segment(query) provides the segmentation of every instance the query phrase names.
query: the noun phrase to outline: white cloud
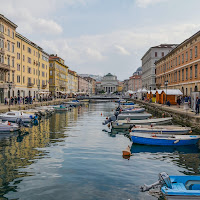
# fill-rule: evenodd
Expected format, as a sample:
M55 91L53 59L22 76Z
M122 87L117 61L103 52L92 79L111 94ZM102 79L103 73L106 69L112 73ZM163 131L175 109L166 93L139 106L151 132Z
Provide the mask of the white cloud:
M150 5L151 5L164 2L164 1L168 1L166 0L136 0L136 3L138 7L146 8L147 7Z
M120 53L120 54L125 55L131 55L124 47L117 45L115 45L116 49L118 49Z

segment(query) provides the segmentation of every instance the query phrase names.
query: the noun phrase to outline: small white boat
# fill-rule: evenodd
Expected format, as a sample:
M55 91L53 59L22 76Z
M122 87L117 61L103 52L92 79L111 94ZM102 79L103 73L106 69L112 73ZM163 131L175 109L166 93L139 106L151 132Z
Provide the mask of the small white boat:
M118 115L117 118L119 120L129 119L128 118L131 120L140 120L147 119L151 117L152 117L152 115L148 113L122 113Z
M130 130L133 132L151 133L170 134L187 134L192 132L190 127L183 127L172 125L168 126L166 125L160 126L144 125L136 125Z
M15 122L19 119L20 119L24 122L31 122L35 117L35 115L33 115L25 114L24 112L20 111L11 111L9 112L0 114L0 119L2 119L4 121Z
M13 123L6 121L4 122L0 121L0 133L6 133L18 131L20 130L19 125L15 123Z
M153 119L137 120L118 120L114 122L111 123L113 128L124 129L129 129L131 127L132 129L132 126L140 124L138 125L149 125L153 124L156 125L167 124L171 122L172 118L170 117L167 118L157 118Z

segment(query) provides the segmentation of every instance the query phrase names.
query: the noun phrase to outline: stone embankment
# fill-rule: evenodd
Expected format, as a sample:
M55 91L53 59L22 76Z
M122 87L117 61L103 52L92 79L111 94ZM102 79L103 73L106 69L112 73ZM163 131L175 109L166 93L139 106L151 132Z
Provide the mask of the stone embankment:
M186 111L186 110L183 109L183 107L179 108L176 106L170 106L159 104L146 102L141 100L132 100L136 103L141 105L149 112L154 116L157 117L172 117L175 124L179 124L183 126L187 126L191 127L193 131L200 134L200 115L195 115L195 113L191 111L191 109Z
M23 110L32 109L36 107L44 106L53 105L58 105L64 102L68 102L73 100L75 99L69 98L67 99L58 99L50 101L36 102L35 102L32 104L31 104L11 105L10 106L6 105L0 104L0 113L3 113L9 111L9 109L12 110Z

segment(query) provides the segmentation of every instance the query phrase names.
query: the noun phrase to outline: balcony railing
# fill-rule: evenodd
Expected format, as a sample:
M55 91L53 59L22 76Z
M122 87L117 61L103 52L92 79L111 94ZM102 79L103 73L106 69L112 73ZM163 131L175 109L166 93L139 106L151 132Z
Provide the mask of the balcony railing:
M0 63L0 69L2 69L6 71L10 71L10 66L2 63Z
M35 85L33 83L29 82L28 81L27 86L29 88L31 88Z

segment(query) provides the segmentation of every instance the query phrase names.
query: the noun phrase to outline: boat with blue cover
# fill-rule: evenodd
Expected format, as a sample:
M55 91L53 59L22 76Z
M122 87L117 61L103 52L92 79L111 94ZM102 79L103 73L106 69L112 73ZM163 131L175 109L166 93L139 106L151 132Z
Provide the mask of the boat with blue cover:
M156 187L160 187L160 190L165 199L170 200L174 200L181 199L179 200L188 199L188 200L195 199L200 199L200 176L169 176L167 173L163 172L159 174L159 180L156 182L150 185L146 185L146 184L140 188L142 192L148 191Z
M133 143L139 144L150 145L169 146L189 145L196 145L198 142L200 138L200 135L177 135L159 134L151 134L136 132L131 132L130 136Z

